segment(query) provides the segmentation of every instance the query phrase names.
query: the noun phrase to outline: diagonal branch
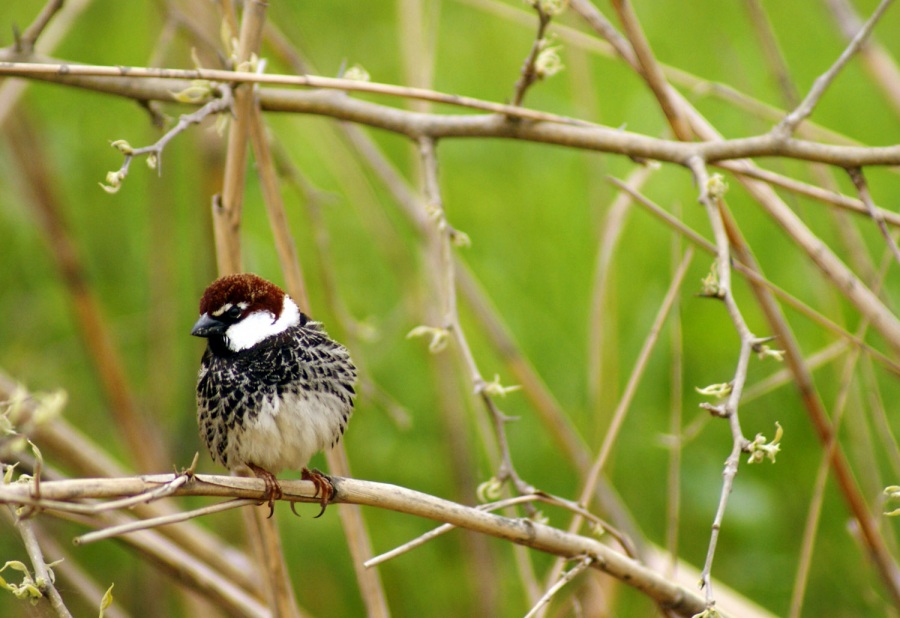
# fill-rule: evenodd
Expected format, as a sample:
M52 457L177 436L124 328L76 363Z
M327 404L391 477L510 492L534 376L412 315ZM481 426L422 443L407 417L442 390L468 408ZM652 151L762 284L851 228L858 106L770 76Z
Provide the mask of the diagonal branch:
M799 124L812 114L815 107L828 88L848 62L859 50L865 42L869 35L894 0L881 0L877 8L831 67L815 80L811 89L795 110L791 112L773 129L773 133L780 137L785 138L794 132Z
M437 173L437 159L433 140L426 138L419 141L424 173L424 189L427 201L428 215L433 221L434 228L430 233L430 241L438 280L437 284L441 299L444 324L440 328L455 341L463 363L469 374L476 395L481 399L487 410L494 429L494 433L500 453L501 463L496 477L501 483L510 480L520 494L532 494L536 490L519 476L513 464L505 427L512 419L504 414L494 402L494 394L505 392L499 384L490 384L483 378L460 321L456 296L456 280L453 255L453 244L466 242L465 237L450 226L443 209Z
M50 567L44 558L44 553L39 543L34 530L33 522L16 516L12 505L8 505L10 518L13 520L14 526L21 536L32 565L34 573L34 583L44 599L48 602L54 613L61 618L71 618L71 615L55 585L55 578Z
M847 169L849 175L857 190L860 200L864 205L869 215L876 223L896 261L900 264L900 250L896 241L888 229L882 211L876 207L873 201L862 169L857 167Z
M38 39L55 15L63 8L64 0L49 0L35 19L16 39L15 46L18 51L32 51Z
M641 74L656 97L676 137L683 141L689 140L692 135L691 129L677 100L673 95L673 90L668 83L644 33L637 18L630 0L613 0L612 4L617 12L636 58Z
M194 124L199 124L210 116L231 110L233 102L231 87L226 84L209 88L209 93L215 95L201 107L192 113L181 115L177 123L153 144L142 147L134 148L122 140L114 141L111 145L124 155L124 160L119 170L107 174L106 180L108 184L100 186L109 193L114 193L118 191L122 182L127 176L133 159L139 156L147 156L148 166L157 170L161 176L162 170L162 155L165 148L171 140Z

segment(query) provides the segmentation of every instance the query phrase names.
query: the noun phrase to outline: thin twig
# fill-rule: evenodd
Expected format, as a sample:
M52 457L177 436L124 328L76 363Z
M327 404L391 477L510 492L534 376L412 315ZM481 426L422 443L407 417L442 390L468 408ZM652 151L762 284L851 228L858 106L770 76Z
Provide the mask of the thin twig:
M670 322L671 372L669 433L675 440L669 450L666 510L666 535L665 547L670 555L668 576L673 576L677 570L682 492L682 485L681 481L683 453L682 428L683 430L685 353L682 322L683 317L680 305L674 304ZM672 239L672 277L677 274L674 265L683 250L683 241L680 236L675 235ZM677 214L681 214L679 207Z
M371 558L363 564L367 569L381 564L419 547L457 528L454 524L443 524L389 551ZM499 510L539 499L537 494L521 495L487 504L479 505L475 508L488 512Z
M842 386L832 410L832 422L833 432L830 442L824 447L814 483L803 534L799 559L791 599L789 617L794 618L799 617L811 567L818 526L824 500L825 487L831 467L830 463L834 455L838 441L837 437L843 420L852 381L852 375L860 356L858 349L852 349L845 361L839 382ZM858 330L858 335L863 336L869 325L864 320Z
M829 440L824 446L819 466L814 483L802 539L797 569L792 592L789 614L790 618L798 618L802 610L802 606L811 567L819 521L824 501L825 488L832 462L839 446L838 437L847 406L853 374L860 360L860 349L851 349L844 362L838 384L842 385L832 409L832 433ZM878 292L882 287L890 263L890 251L885 254L875 285ZM857 328L855 335L863 339L870 325L864 319Z
M787 190L794 193L858 214L867 215L868 211L867 207L858 199L811 184L807 183L757 167L749 167L729 161L724 161L717 164L717 167L728 170L739 176L761 180L767 183ZM876 206L876 211L879 217L892 226L900 227L900 214Z
M630 0L613 0L612 4L617 13L640 68L640 73L654 94L676 137L684 142L692 138L691 128L684 115L681 107L673 96L673 90L666 80L665 76L653 52L634 11Z
M900 114L900 67L885 47L870 36L866 43L858 52L862 59L866 68L872 76L875 82L884 92L896 113ZM842 34L847 41L851 41L863 24L855 6L848 0L825 0Z
M181 522L203 516L246 506L259 504L259 500L249 499L236 499L188 511L118 525L75 537L72 541L77 545L83 545L141 530L145 530Z
M754 32L760 44L766 64L776 79L784 101L787 105L794 107L798 104L799 96L793 83L787 63L769 19L762 5L760 0L744 0Z
M794 379L790 369L786 367L779 370L765 378L758 381L745 389L743 399L744 403L760 398L785 385L792 384ZM815 370L833 362L845 354L850 347L849 342L845 340L838 340L813 353L806 357L805 362L810 369Z
M180 116L178 122L155 143L144 147L134 148L120 140L111 144L125 156L120 169L107 175L107 185L101 185L109 192L115 192L127 175L133 159L139 156L149 156L149 165L157 170L158 174L162 175L162 157L163 151L170 141L194 124L199 124L212 115L231 110L233 103L232 93L229 85L220 84L210 90L218 96L212 96L210 100L194 112Z
M546 30L553 16L544 10L540 1L533 1L532 5L538 15L538 23L537 32L528 55L520 71L520 76L515 85L512 105L520 106L529 87L540 78L536 65L540 53L545 49L547 42L545 38Z
M700 191L699 200L706 210L716 242L717 252L715 266L717 275L716 290L712 293L723 301L733 324L740 338L740 351L734 375L730 382L730 390L724 403L717 405L706 404L701 406L717 416L727 419L732 435L732 449L726 461L723 473L723 482L718 506L713 522L707 554L701 577L701 584L705 589L708 607L712 608L716 604L711 585L711 571L720 530L729 498L738 469L740 455L751 444L742 432L739 420L738 407L746 380L750 355L761 342L750 331L732 294L731 281L731 259L730 244L721 213L721 204L724 187L717 187L715 179L709 177L705 163L701 160L693 160L689 163Z
M795 336L780 308L775 301L769 289L750 279L752 289L780 346L784 349L786 363L791 370L798 390L820 442L827 447L834 432L828 414L815 386L810 368L806 363ZM894 603L900 605L900 573L895 560L887 548L879 526L838 442L831 458L832 471L836 484L855 519L863 540ZM732 247L737 259L756 272L761 271L736 223L725 206L722 210ZM749 184L752 189L760 189L754 184Z
M511 419L500 411L493 399L493 391L503 392L500 385L489 384L483 379L460 322L456 300L456 288L452 247L453 239L459 234L447 222L442 203L437 174L437 160L433 140L425 137L418 142L422 159L425 191L430 218L435 222L433 249L436 256L435 261L438 266L439 288L442 296L444 319L443 330L455 340L463 363L469 374L475 393L482 401L488 411L501 457L501 462L496 477L501 482L510 480L520 494L535 493L535 489L519 476L513 463L506 434L506 425Z
M59 557L52 570L57 574L57 579L62 580L69 597L73 590L82 597L87 604L92 607L98 607L106 589L98 584L91 575L85 572L68 549L63 547L49 534L40 527L35 525L35 532L46 554ZM114 601L103 614L105 618L129 618L129 614L122 608L120 603Z
M611 309L608 296L611 292L612 268L619 242L625 229L626 216L631 212L632 192L621 190L607 210L597 243L597 255L594 268L588 335L588 388L594 411L599 414L600 408L601 385L606 379L615 384L615 379L608 373L613 367L607 368L604 363L604 353L609 346L605 345L608 332L615 333L609 325L613 322L608 318L607 311ZM641 165L630 173L624 184L638 192L657 167L653 165Z
M900 364L823 315L762 276L756 271L739 261L734 261L733 269L754 285L763 287L783 302L812 320L855 346L860 347L892 373L900 375ZM616 178L608 177L609 182L630 194L638 204L642 205L653 215L668 225L696 246L713 255L717 254L715 245L674 217L664 209Z
M682 258L641 348L627 384L613 415L596 458L580 495L579 502L584 504L593 493L607 462L632 402L663 327L677 298L689 266L693 257L693 247L688 247Z
M628 382L616 408L600 449L582 487L578 503L587 504L596 489L633 399L665 321L677 297L693 255L693 248L689 246L682 259L645 339L629 378ZM561 575L564 564L558 560L548 575L548 583L556 581ZM573 533L578 531L584 519L579 513L569 523L568 532Z
M862 46L893 0L882 0L873 13L832 66L814 81L812 88L800 104L791 112L773 129L773 133L781 138L785 138L792 134L800 123L810 116L822 96L844 67Z
M35 19L17 38L15 44L17 51L21 51L29 52L33 50L36 42L45 29L57 12L61 10L64 4L64 0L49 0Z
M148 493L121 499L121 500L107 502L101 505L93 505L91 512L98 512L104 510L116 510L130 508L135 505L149 503L172 495L180 487L189 481L194 472L178 474L172 482L161 486L155 490ZM197 457L193 461L196 466Z
M31 562L34 573L34 584L40 591L42 595L49 603L54 612L61 618L71 618L71 615L55 585L55 578L46 562L31 521L16 516L14 507L9 504L9 510L15 526L21 537Z
M476 506L478 510L489 512L505 509L520 504L539 502L559 507L569 511L592 523L596 531L610 534L622 548L629 557L637 559L637 554L630 539L601 519L574 502L539 492L531 494L524 494ZM394 549L366 561L364 566L368 567L375 566L416 548L448 532L456 527L446 523Z
M589 568L594 558L586 555L578 559L575 566L568 571L563 573L555 584L549 588L546 592L525 616L525 618L533 618L538 615L539 610L550 602L555 594L582 572Z
M860 199L865 206L871 218L875 221L896 261L900 264L900 249L887 227L883 216L881 216L873 201L862 169L857 167L847 169L847 171L857 190Z
M63 547L49 534L40 527L35 525L35 532L41 545L49 555L59 556L53 568L58 577L65 584L64 588L67 592L67 598L71 598L71 591L73 590L82 597L87 604L92 607L99 607L105 591L91 576L83 570L75 558L68 549ZM118 603L114 603L106 608L104 614L105 618L129 618L130 614L123 609Z

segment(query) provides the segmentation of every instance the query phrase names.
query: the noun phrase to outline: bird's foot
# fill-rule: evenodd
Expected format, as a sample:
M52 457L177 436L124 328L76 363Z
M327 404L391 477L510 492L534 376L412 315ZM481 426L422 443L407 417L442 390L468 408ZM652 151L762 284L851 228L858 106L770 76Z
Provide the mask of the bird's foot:
M303 467L302 472L301 479L311 481L314 485L316 490L313 497L319 496L321 509L319 514L314 517L318 518L323 514L328 504L334 497L336 492L334 484L329 476L316 469L310 470Z
M254 464L249 464L248 466L256 476L264 481L265 486L265 490L261 504L267 502L270 510L268 517L271 518L274 513L274 501L283 498L283 492L274 474Z

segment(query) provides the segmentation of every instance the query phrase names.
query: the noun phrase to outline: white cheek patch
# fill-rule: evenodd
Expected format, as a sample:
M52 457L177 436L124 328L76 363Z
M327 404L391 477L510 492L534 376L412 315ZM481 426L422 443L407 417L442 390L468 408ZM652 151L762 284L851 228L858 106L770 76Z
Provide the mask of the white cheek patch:
M225 333L228 347L231 351L236 352L252 347L267 338L280 333L299 322L299 311L296 305L289 297L285 296L281 316L276 320L274 315L267 311L260 311L252 313L228 328Z

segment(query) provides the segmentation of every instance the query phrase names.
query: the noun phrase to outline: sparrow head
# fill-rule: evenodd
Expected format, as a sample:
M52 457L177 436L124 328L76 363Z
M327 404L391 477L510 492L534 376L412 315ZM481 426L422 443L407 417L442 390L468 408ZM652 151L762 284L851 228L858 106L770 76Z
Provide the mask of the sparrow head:
M200 302L200 316L191 331L191 335L207 338L213 345L223 344L230 352L237 352L252 347L264 340L302 322L302 315L293 300L278 286L253 274L244 273L220 277L205 290Z

